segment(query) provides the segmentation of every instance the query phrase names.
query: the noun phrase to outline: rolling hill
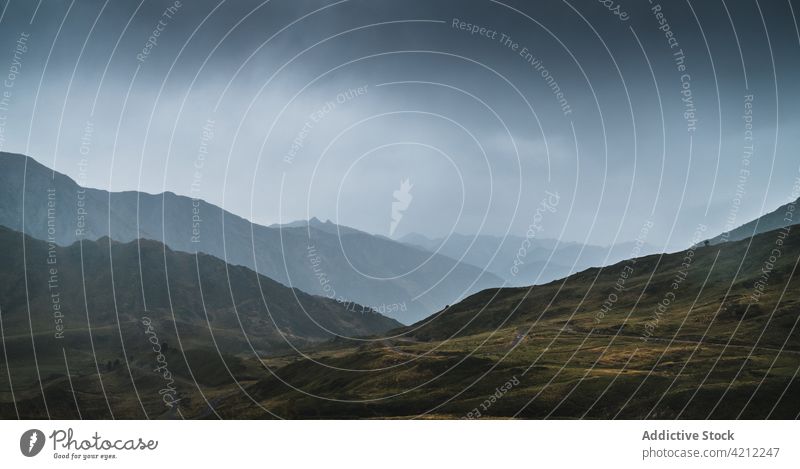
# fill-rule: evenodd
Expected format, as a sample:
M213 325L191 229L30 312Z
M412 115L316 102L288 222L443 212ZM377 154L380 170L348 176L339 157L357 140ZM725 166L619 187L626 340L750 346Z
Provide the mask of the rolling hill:
M344 304L289 288L241 266L231 266L210 255L176 252L151 239L121 244L104 237L97 241L83 241L63 248L5 228L0 228L0 329L3 347L0 388L0 415L11 416L16 406L28 410L24 417L50 416L42 398L42 388L58 393L69 382L98 407L84 406L85 415L110 416L125 409L143 417L135 398L138 391L164 384L153 371L158 367L156 344L162 347L172 377L197 386L231 384L249 370L238 356L255 357L306 346L335 338L346 343L350 337L377 335L402 324L357 304ZM118 409L104 407L95 393L108 393L107 386L115 390L112 397L120 403ZM55 416L66 414L74 401L71 397L51 404ZM151 407L163 412L158 387L150 394Z
M55 332L54 313L61 312L64 336L71 330L92 327L114 326L119 322L136 322L143 316L168 324L178 324L193 328L211 328L225 333L248 334L242 345L245 350L247 340L268 349L325 340L335 336L352 337L375 335L400 326L398 322L357 304L345 304L290 288L241 266L231 266L212 256L174 251L156 241L144 240L122 243L103 238L97 241L84 241L61 247L0 227L0 303L3 313L3 323L7 334L30 332L29 322L35 333Z
M400 337L355 348L321 349L284 366L248 387L248 393L274 412L287 417L371 418L382 417L464 418L691 418L795 418L800 410L800 296L800 276L797 266L800 255L800 232L771 231L746 240L670 254L647 256L603 268L592 268L559 281L530 288L507 288L482 291L418 324L390 332ZM244 408L235 392L219 403L220 416L258 416L261 412ZM782 253L764 282L763 270L778 245Z

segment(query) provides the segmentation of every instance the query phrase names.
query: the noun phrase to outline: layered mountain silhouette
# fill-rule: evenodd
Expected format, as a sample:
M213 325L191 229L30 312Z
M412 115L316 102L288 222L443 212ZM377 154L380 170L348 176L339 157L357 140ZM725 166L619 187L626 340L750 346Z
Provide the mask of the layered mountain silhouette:
M500 278L477 267L382 237L316 220L292 225L267 227L255 224L210 203L168 192L156 195L133 191L117 192L81 188L73 179L50 169L23 155L0 152L0 224L45 241L51 235L57 244L67 246L81 239L96 240L106 236L123 243L142 238L162 242L174 250L210 254L231 264L245 266L285 285L313 294L369 306L407 324L418 320L476 291L503 284Z
M0 226L0 303L5 334L25 333L44 334L47 340L69 335L72 330L99 329L134 323L145 317L165 325L167 334L186 327L188 341L197 341L191 330L214 330L227 342L234 336L240 339L240 350L248 349L248 342L260 349L290 348L341 336L345 338L380 334L402 324L358 304L344 304L287 287L245 267L228 265L214 256L174 251L157 241L144 240L122 243L105 237L95 241L80 241L64 248Z

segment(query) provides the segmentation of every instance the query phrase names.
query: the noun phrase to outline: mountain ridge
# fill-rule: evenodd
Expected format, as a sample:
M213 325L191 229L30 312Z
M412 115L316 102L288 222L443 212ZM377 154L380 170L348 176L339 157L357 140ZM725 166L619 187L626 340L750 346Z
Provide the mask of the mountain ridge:
M138 315L146 314L167 322L176 321L200 328L210 321L207 326L235 331L241 319L256 326L243 331L255 338L262 338L266 344L280 345L283 338L295 336L302 343L327 340L336 335L347 337L375 335L401 324L369 309L354 305L346 305L284 286L245 267L226 264L216 257L202 253L193 254L176 251L155 240L137 240L125 243L104 237L95 241L81 240L69 246L52 246L46 242L0 226L0 261L0 278L6 280L0 290L5 331L28 328L28 316L24 311L30 311L35 332L52 326L53 305L49 303L48 291L59 296L62 311L86 311L95 326L113 323L121 317L131 321ZM26 287L20 290L12 279L26 278ZM67 317L74 324L81 322L74 317Z
M727 232L724 232L713 238L708 239L709 244L715 245L724 242L738 241L744 239L763 233L790 226L800 224L800 216L792 217L792 220L786 221L786 214L795 212L795 208L800 202L800 197L795 200L780 206L774 210L755 219L741 225Z
M202 252L215 256L229 264L247 267L285 285L298 288L306 292L391 311L395 318L405 323L413 322L469 293L503 283L500 278L477 267L440 255L434 255L392 240L351 229L307 227L272 228L256 224L205 201L167 192L154 195L135 191L109 192L98 189L82 188L71 178L48 168L25 155L0 153L0 224L40 239L48 239L52 233L56 244L68 245L79 239L94 240L106 235L123 243L141 238L157 240L181 252ZM50 188L55 208L48 212Z

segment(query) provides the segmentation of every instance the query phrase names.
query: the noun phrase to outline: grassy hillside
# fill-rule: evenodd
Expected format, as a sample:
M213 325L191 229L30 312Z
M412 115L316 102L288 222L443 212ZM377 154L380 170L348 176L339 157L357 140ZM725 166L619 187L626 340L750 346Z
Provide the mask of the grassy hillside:
M174 361L188 364L182 373L180 415L186 418L627 418L795 418L800 412L800 348L797 262L800 257L800 233L773 231L747 240L627 261L602 269L592 269L540 287L482 291L420 323L390 331L387 339L356 343L340 339L304 347L303 353L289 352L258 356L246 353L221 355L200 348L197 354L219 358L209 359L175 356ZM119 387L117 416L135 416L136 400L124 391L127 377L112 369L108 379ZM88 373L73 379L90 407L98 402L97 378ZM56 374L44 394L70 396L65 378ZM154 400L148 408L153 416L178 418ZM42 393L30 387L29 400ZM3 414L13 415L13 409L7 404Z
M605 268L593 268L549 284L527 288L484 290L438 313L435 317L410 326L403 331L420 340L442 340L516 325L525 326L535 332L554 329L584 333L618 334L634 337L649 335L662 338L704 339L749 344L760 336L760 344L778 347L788 338L787 345L800 350L799 334L787 335L797 318L799 299L795 290L799 270L794 269L800 250L800 232L792 232L784 239L778 239L780 231L772 231L743 241L693 249L667 255L653 255L621 262ZM756 283L764 276L762 269L776 247L782 252L768 273L763 293L753 302ZM647 332L657 316L655 331Z
M392 416L570 418L795 418L800 410L800 334L798 330L800 281L796 265L800 251L800 233L774 231L744 241L628 261L603 269L590 269L560 281L532 288L487 290L445 310L434 317L395 332L404 338L355 349L324 351L278 369L276 374L303 392L290 389L274 377L265 378L249 389L266 407L290 417L388 417ZM241 408L234 396L220 407L222 415L259 415ZM341 368L373 371L346 372Z

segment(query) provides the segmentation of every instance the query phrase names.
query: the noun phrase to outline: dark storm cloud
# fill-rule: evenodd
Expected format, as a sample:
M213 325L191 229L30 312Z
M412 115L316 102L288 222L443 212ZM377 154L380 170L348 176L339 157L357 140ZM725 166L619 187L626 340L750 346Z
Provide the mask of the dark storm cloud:
M742 169L745 95L753 95L754 154L741 210L740 222L784 201L797 170L796 111L799 39L788 2L693 2L287 1L184 1L168 19L162 15L175 1L42 1L34 18L37 2L11 1L5 7L0 30L5 64L12 64L14 44L22 32L31 36L8 112L4 149L26 153L94 187L170 191L202 197L264 224L314 216L334 219L369 231L388 234L394 192L407 177L412 183L412 200L396 233L419 232L439 236L450 231L523 234L546 190L561 194L561 205L544 225L544 235L603 243L635 238L641 224L651 217L661 228L650 242L675 247L685 245L698 222L720 231L730 210ZM196 168L202 129L212 120L215 134L198 180ZM142 61L140 56L156 29L160 33ZM91 151L80 153L90 126ZM686 100L684 75L689 75L690 108ZM287 163L293 142L302 145Z

